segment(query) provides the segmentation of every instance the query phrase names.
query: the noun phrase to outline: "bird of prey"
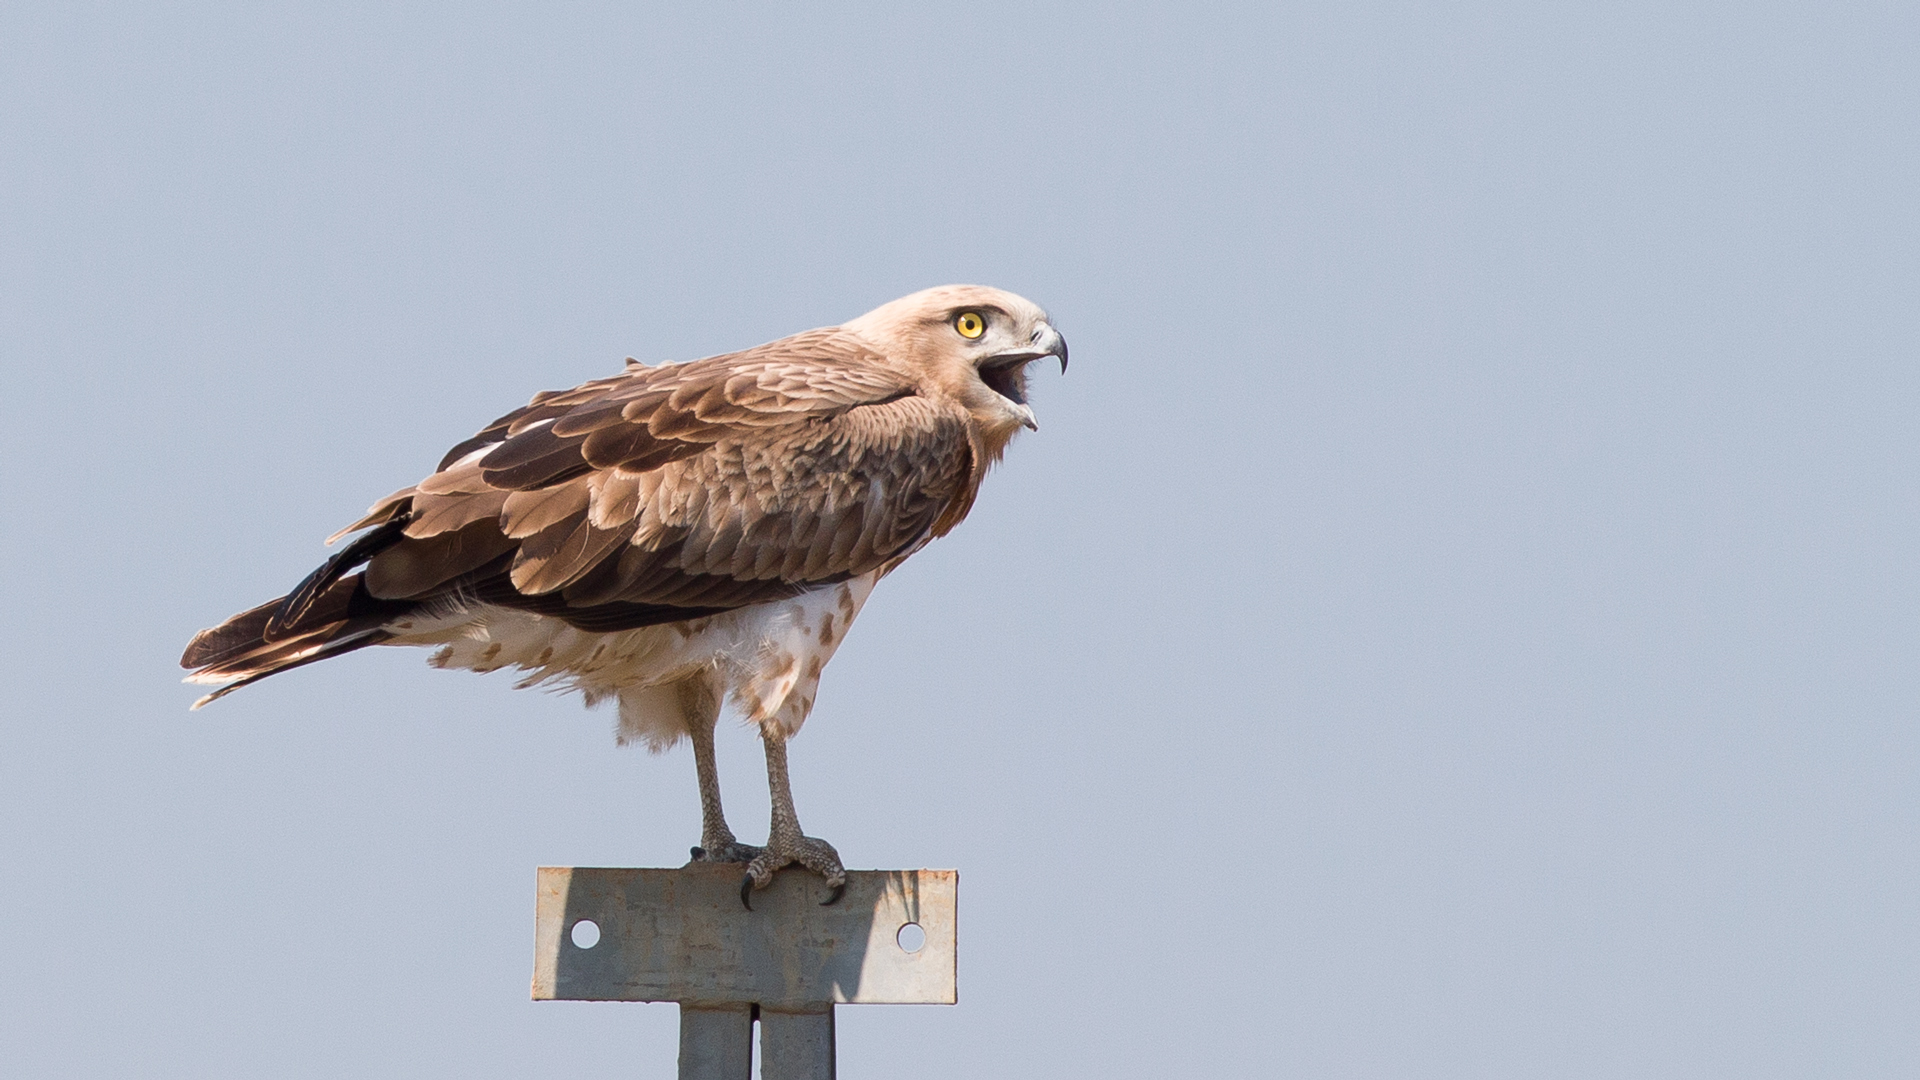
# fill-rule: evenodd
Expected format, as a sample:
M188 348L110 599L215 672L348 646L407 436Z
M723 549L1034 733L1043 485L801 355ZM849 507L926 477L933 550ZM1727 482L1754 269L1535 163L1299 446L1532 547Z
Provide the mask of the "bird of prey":
M195 635L181 659L191 682L221 685L194 708L275 673L373 645L430 646L434 667L526 672L518 686L548 685L581 691L588 704L617 701L620 738L662 750L686 737L693 744L703 823L695 861L745 863L741 901L791 863L823 875L833 903L846 877L834 847L801 831L788 780L786 744L808 718L821 672L881 576L966 517L982 480L1020 428L1038 429L1027 401L1026 365L1050 356L1066 371L1068 347L1043 310L1020 296L981 286L945 286L910 294L844 324L701 360L649 366L630 360L621 374L542 394L451 449L431 476L382 500L328 542L360 533L290 592ZM771 829L765 848L738 843L723 815L712 740L725 703L760 729L771 787Z

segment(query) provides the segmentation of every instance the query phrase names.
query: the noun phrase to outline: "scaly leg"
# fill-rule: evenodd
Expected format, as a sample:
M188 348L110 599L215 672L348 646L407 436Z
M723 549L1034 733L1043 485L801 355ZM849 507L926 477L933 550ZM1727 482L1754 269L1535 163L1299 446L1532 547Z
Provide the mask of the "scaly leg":
M737 842L724 818L715 757L715 727L718 710L708 709L705 715L688 715L689 734L692 742L699 784L703 822L701 845L690 849L693 862L746 863L762 855L763 849ZM697 713L695 708L687 708L689 714Z
M741 886L741 901L751 910L750 895L753 890L768 887L776 870L796 862L823 876L831 891L823 906L837 902L845 888L846 873L834 848L825 841L803 835L797 817L789 781L785 737L762 730L768 769L772 811L772 821L767 848L750 861Z

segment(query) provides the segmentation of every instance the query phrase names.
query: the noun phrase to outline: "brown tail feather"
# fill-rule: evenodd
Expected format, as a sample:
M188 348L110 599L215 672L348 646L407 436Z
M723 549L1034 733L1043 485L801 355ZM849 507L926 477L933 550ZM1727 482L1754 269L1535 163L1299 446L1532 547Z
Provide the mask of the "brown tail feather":
M268 644L302 636L363 613L370 613L379 604L355 603L361 575L353 575L331 583L308 604L301 620L286 628L286 633L269 638L266 632L274 614L286 602L284 596L231 617L220 625L200 632L190 642L180 662L184 668L205 668L219 666Z
M270 613L262 632L265 640L276 641L299 635L336 592L339 585L348 579L348 572L364 564L375 555L400 542L404 537L404 529L411 517L410 511L400 513L378 527L358 538L330 558L278 602L278 609Z
M267 621L280 604L282 599L276 599L234 616L217 626L199 631L189 643L180 661L182 667L189 668L211 667L259 647L263 642L263 632Z
M268 639L267 632L274 614L282 608L284 597L235 615L220 625L200 632L189 644L180 663L195 671L188 681L205 682L236 680L195 703L195 709L233 690L279 672L385 641L390 637L383 625L417 606L411 601L380 600L367 593L358 573L331 583L307 606L299 621Z
M325 642L309 654L292 659L282 659L270 665L266 664L246 672L233 672L238 676L235 680L196 700L190 708L195 710L236 690L272 675L379 643L391 637L387 632L377 629L363 630L354 635ZM296 642L284 642L272 651L282 658L297 653ZM309 639L300 639L300 644L311 645Z

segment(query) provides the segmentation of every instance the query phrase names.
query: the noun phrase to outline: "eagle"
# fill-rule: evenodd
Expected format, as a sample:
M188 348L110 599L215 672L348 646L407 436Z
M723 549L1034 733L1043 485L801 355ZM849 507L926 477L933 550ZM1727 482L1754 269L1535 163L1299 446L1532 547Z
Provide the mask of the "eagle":
M967 516L983 479L1021 428L1038 430L1027 396L1027 365L1051 356L1067 370L1068 346L1041 307L994 287L952 285L915 292L838 326L811 330L739 352L653 366L630 360L619 374L536 396L449 450L432 475L383 499L327 542L358 534L289 592L195 635L182 656L188 682L218 685L193 708L283 671L375 645L429 646L433 667L525 673L517 684L579 691L589 706L616 701L619 739L661 751L687 738L693 747L703 817L694 862L745 863L741 902L792 863L822 875L832 904L845 888L845 870L834 846L802 832L788 780L787 744L809 717L822 671L880 579ZM771 828L764 848L739 842L725 820L713 749L716 722L724 704L760 730L771 791Z

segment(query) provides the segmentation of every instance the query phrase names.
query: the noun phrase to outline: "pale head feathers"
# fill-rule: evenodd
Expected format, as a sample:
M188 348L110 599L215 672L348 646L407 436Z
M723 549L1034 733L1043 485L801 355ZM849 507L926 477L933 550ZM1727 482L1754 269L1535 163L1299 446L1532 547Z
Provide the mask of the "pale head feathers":
M922 387L944 395L964 407L972 417L991 459L997 459L1012 435L1021 427L1038 428L1027 399L1026 364L1044 356L1058 357L1065 368L1067 347L1044 310L1027 299L1001 289L972 285L947 285L927 289L888 303L844 324L844 328L873 343L889 363L913 374ZM980 319L978 336L963 333L959 320L970 313Z

